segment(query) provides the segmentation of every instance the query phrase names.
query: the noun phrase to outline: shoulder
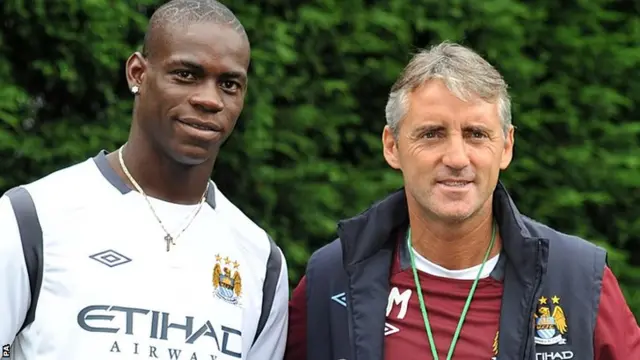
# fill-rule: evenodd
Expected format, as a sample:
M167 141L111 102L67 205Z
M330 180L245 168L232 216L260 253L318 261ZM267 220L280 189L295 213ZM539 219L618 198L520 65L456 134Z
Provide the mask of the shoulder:
M273 240L264 229L251 219L222 193L215 183L212 183L215 188L215 212L222 216L237 238L241 240L241 246L248 247L252 250L262 253L269 254L274 248L281 252Z
M100 191L97 189L105 188L106 181L101 175L93 159L88 159L84 161L56 171L30 183L22 185L29 193L33 199L39 212L48 208L59 211L60 207L65 207L72 206L80 202L88 202L100 195Z
M100 198L111 189L115 192L115 188L108 186L108 182L102 177L93 159L86 160L56 171L36 180L19 186L27 192L35 208L38 220L42 228L58 224L66 219L73 218L75 214L84 211L87 207L97 203Z
M326 261L342 261L342 247L340 238L336 238L336 239L329 243L330 244L325 245L314 252L310 258L310 260L319 261L317 260Z
M6 203L9 207L19 206L15 209L21 213L11 216L12 222L20 226L20 235L34 240L34 244L42 243L45 248L51 239L51 234L72 224L83 223L77 219L90 208L101 208L100 201L110 190L116 191L101 175L93 159L89 159L84 161L56 171L29 183L19 186L24 192L21 198L9 198L9 192L18 188L11 189L5 193ZM13 199L19 201L20 205L12 203Z
M342 247L340 238L338 238L317 250L313 253L309 259L307 267L307 272L313 272L313 269L318 268L324 271L324 270L332 268L342 268Z
M594 303L597 303L601 288L607 262L607 253L605 249L580 237L563 233L529 218L525 218L524 223L533 237L541 239L546 245L547 257L546 264L549 286L553 283L555 289L569 289L576 294L582 294L589 293L593 294Z
M599 246L578 236L564 233L539 222L528 217L522 216L523 222L530 233L533 237L545 239L549 240L549 252L556 256L560 256L564 258L569 258L573 261L585 259L585 257L591 259L594 257L602 257L606 259L606 250Z

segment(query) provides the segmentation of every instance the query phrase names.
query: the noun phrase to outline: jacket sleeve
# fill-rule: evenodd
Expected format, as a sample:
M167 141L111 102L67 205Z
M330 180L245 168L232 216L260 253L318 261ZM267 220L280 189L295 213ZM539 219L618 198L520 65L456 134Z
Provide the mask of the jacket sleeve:
M264 360L268 359L277 360L283 359L286 341L288 316L288 309L287 307L289 295L288 273L286 260L281 252L282 258L280 276L277 284L272 307L267 321L263 330L253 346L251 348L247 356L247 360Z
M30 286L18 225L9 198L4 195L0 200L0 325L0 345L7 344L12 344L24 321L31 299Z
M640 359L640 329L635 318L626 302L618 283L610 268L605 267L600 298L600 303L596 323L594 338L594 352L596 360L619 360Z
M291 300L289 304L289 311L290 317L288 333L288 338L285 355L285 360L306 360L307 356L307 325L306 292L306 277L303 277L293 292Z

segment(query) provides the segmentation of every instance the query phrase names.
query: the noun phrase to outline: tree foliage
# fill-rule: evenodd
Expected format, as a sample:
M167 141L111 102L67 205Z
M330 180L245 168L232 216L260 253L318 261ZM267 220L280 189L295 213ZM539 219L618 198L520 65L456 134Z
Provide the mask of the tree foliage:
M472 47L496 66L510 83L517 129L515 162L502 176L522 212L565 232L576 234L608 247L612 266L636 315L640 315L640 208L640 157L637 149L640 142L640 10L637 2L608 0L538 1L493 0L405 1L322 0L293 2L285 0L224 0L246 26L253 46L249 93L239 127L225 147L213 176L223 191L253 219L265 227L286 251L293 283L300 277L309 254L335 237L335 221L361 212L377 199L401 185L401 178L382 161L380 135L384 122L384 107L389 88L414 51L447 39ZM0 189L7 189L84 159L102 149L115 150L127 137L132 99L125 84L123 64L129 54L139 48L150 12L161 2L152 0L124 1L4 0L0 5L0 156Z

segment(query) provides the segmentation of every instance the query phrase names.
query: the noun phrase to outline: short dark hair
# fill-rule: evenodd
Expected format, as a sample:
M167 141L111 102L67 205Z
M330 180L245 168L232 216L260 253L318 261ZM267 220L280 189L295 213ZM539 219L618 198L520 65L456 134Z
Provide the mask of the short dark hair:
M151 53L151 45L154 39L164 28L174 25L186 25L198 22L209 22L228 25L248 40L247 35L243 26L231 10L216 0L171 0L158 8L151 17L144 39L142 54L145 57L149 57Z

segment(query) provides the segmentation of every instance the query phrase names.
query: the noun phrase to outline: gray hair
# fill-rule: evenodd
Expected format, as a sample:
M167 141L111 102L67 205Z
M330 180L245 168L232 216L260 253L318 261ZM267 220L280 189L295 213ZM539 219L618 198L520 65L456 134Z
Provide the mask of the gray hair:
M400 123L407 113L409 105L409 94L422 84L433 79L441 79L452 93L462 100L466 101L472 96L478 96L486 101L498 104L499 115L505 136L511 127L511 102L507 90L508 86L498 71L490 64L473 50L454 43L444 42L427 50L422 50L413 57L391 89L385 111L386 120L393 133L397 136Z

